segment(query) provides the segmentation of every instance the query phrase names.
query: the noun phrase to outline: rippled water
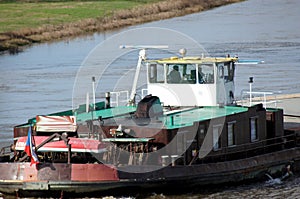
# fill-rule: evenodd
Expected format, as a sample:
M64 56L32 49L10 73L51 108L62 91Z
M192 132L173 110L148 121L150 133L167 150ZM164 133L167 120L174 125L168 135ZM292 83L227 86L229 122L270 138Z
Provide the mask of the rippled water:
M295 199L300 198L300 186L299 188L300 179L299 177L295 177L281 184L277 184L270 186L265 183L258 183L248 184L236 186L230 186L219 188L221 187L213 187L209 190L197 191L192 192L181 195L172 195L157 193L153 193L148 196L141 198L152 199L179 199L183 198L188 199L225 199L223 198L230 199L254 199L252 198L261 199L280 199L284 198L289 199Z
M236 97L243 88L248 88L248 79L250 75L254 77L253 89L262 90L280 91L284 93L300 93L300 11L300 1L294 0L249 0L241 3L229 5L204 12L176 18L154 22L132 27L126 29L145 27L163 27L179 31L191 37L201 44L212 56L223 56L227 54L236 55L243 59L257 59L264 60L266 64L254 65L240 65L236 71ZM27 119L39 114L44 114L72 108L72 94L75 77L78 69L89 52L103 40L119 31L102 34L96 34L67 41L50 43L34 46L19 54L13 55L0 55L0 69L1 73L0 86L0 127L1 131L0 146L9 145L12 141L12 131L14 125L26 122ZM282 198L295 198L300 192L297 186L299 179L277 187L266 187L262 184L243 186L222 190L215 193L205 195L189 194L182 196L173 196L177 198ZM149 196L156 198L164 197L173 198L171 197L157 195Z

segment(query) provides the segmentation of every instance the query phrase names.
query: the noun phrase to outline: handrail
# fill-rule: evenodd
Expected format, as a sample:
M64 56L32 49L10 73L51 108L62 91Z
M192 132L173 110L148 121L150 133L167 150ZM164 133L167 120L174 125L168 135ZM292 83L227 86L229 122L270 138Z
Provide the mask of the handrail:
M251 106L255 104L263 104L263 108L267 108L267 105L272 104L274 104L274 108L277 108L277 103L280 102L277 98L276 94L282 93L279 91L275 92L265 91L254 91L242 90L241 93L241 100L239 101L243 107L244 106L248 105Z
M111 102L109 103L114 104L116 105L114 106L119 106L122 102L126 104L129 102L129 91L125 90L123 91L118 91L110 92L111 96ZM123 96L123 98L125 94L125 98L126 99L121 99L120 101L121 96ZM115 100L112 99L114 99L113 96L115 97Z
M129 91L125 90L121 91L116 91L110 92L111 96L111 100L110 103L116 105L114 106L118 106L122 104L120 103L124 103L121 105L128 105L129 101L130 101L129 96ZM140 96L140 100L144 98L148 93L148 89L142 89L138 92L140 93L136 93L136 96ZM138 102L137 100L136 103Z

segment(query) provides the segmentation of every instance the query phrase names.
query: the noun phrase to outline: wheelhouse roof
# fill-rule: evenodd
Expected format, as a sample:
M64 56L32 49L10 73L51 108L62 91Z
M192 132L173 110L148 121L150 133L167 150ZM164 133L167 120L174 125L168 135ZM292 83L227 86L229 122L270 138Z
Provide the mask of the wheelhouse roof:
M171 57L167 58L154 60L146 60L146 62L156 62L162 64L187 64L191 63L192 64L211 63L221 63L233 61L233 62L237 62L238 60L238 58L234 57L185 57L181 58L177 57Z

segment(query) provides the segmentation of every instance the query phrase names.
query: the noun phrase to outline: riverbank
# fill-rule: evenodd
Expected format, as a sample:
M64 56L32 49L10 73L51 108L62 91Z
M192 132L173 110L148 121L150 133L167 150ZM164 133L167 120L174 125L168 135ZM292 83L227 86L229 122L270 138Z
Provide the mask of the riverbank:
M101 15L99 12L99 17L87 18L81 16L81 19L74 22L70 22L66 23L62 17L62 24L54 24L48 23L38 27L29 27L0 33L0 52L5 52L16 53L22 50L26 46L28 46L34 43L39 43L63 39L103 31L112 30L142 23L165 19L176 17L198 12L207 10L232 3L240 2L245 0L165 0L154 3L150 3L132 7L132 8L118 10L114 10L109 14ZM73 1L68 1L71 7ZM86 3L88 1L84 1L82 4ZM42 2L37 2L38 4Z

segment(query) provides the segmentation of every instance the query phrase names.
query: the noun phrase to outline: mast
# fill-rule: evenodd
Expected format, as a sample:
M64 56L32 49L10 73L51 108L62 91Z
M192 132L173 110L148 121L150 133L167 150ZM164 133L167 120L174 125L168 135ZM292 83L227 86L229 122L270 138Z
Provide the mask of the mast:
M138 79L140 73L142 62L142 61L146 60L146 50L150 48L151 49L167 49L168 47L169 46L161 45L140 45L136 46L132 45L123 45L119 47L122 49L140 49L139 54L138 62L137 63L136 70L132 86L129 102L129 105L135 105L135 98L137 85Z
M135 105L135 101L136 89L139 75L141 68L142 61L146 59L146 51L145 49L141 49L139 53L139 57L137 65L135 74L133 83L132 87L129 101L129 105Z

